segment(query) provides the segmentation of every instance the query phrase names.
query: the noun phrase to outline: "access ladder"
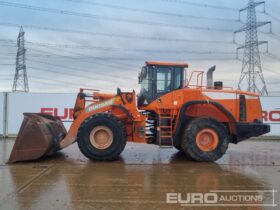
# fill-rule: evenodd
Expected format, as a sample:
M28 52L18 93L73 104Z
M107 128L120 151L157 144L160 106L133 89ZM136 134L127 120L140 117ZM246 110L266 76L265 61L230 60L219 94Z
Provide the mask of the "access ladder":
M169 148L173 147L173 129L174 109L168 108L170 109L166 109L159 109L158 114L159 112L158 121L158 143L161 148Z

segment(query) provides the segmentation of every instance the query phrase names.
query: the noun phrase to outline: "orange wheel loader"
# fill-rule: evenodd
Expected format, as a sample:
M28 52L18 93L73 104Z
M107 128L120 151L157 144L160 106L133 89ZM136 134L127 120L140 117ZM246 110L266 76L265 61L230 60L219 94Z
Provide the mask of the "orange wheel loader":
M119 88L116 94L102 93L85 89L81 89L77 97L74 109L74 120L68 132L65 129L61 121L57 117L41 114L25 113L23 122L18 135L9 160L10 163L21 161L34 160L51 155L77 141L77 143L82 153L88 158L94 160L113 160L119 157L128 142L155 144L161 147L174 147L197 161L215 161L224 155L230 143L236 143L254 136L258 136L270 132L270 126L262 123L262 111L259 96L253 93L223 87L222 82L215 82L213 86L212 75L215 67L208 70L207 77L207 85L203 87L203 72L192 72L188 82L185 82L187 63L174 63L149 61L142 69L139 75L140 93L136 96L135 92L122 92ZM191 84L191 80L196 80L196 84Z

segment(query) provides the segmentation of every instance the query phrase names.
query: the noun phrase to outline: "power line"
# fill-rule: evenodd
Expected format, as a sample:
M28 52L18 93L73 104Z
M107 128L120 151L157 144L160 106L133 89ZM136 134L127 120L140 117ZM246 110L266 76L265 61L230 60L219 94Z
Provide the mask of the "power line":
M50 52L46 52L46 54L30 54L29 52L28 57L31 58L60 58L58 57L69 59L73 59L77 60L81 62L94 63L92 62L84 60L86 59L91 59L91 57L91 56L84 55L87 57L85 57L80 54L73 52L73 55L61 55ZM145 61L150 59L150 56L149 58L147 54L146 56L142 57L135 57L137 56L131 57L118 57L114 56L110 57L92 57L94 59L102 59L102 61L107 62L113 62L120 65L121 66L109 66L111 67L119 69L124 67L127 63L121 63L116 61L126 60L129 61L140 60ZM236 52L227 52L203 51L189 51L184 54L201 55L236 55ZM190 58L189 56L189 59L202 60L207 59L207 57L202 57L200 56L200 58ZM4 54L6 55L1 55L7 57L14 56L14 54ZM133 69L123 69L121 70L129 71L133 71ZM231 57L227 57L230 59L235 59L237 58ZM79 55L81 56L73 56L74 54ZM140 67L135 65L134 67L138 68ZM68 51L66 51L70 53L72 52ZM39 50L35 50L38 51L39 53ZM169 59L171 59L170 56ZM100 65L102 65L101 62ZM157 59L159 58L154 58Z
M236 60L237 60L236 57L221 57L219 58L190 58L187 60L193 61L191 60L206 61L213 61L211 60L215 61L219 61L223 60L226 61L227 60L228 61L233 60L231 61Z
M0 66L14 66L16 64L0 64Z
M72 84L67 83L59 81L46 81L46 80L39 77L34 76L30 76L30 78L33 80L30 80L32 84L33 83L37 83L41 85L44 84L44 85L48 85L52 86L61 87L65 88L66 85L66 87L75 88L80 88L80 86L76 86Z
M130 48L132 49L124 48L108 47L92 46L72 45L66 44L44 43L33 42L27 41L26 43L29 45L52 48L64 48L68 49L73 48L91 50L95 50L114 51L118 51L139 52L151 53L170 54L196 54L200 55L213 54L233 54L235 53L229 52L205 51L197 51L175 50L163 49L159 50ZM57 56L64 57L73 58L83 60L87 58L90 58L102 60L108 62L109 59L111 63L115 63L121 65L122 70L125 66L131 66L137 68L139 67L128 63L122 63L114 61L111 60L115 60L118 58L112 57L107 58L103 57L89 56L84 54L71 52L69 51L64 50L65 52L78 55L77 54L81 56L81 58L71 56L67 55L59 55L52 53L52 54ZM29 56L34 57L41 57L39 56L48 57L53 57L49 55L30 55L29 53ZM120 60L130 60L125 58L124 58L120 58ZM41 51L41 52L48 53L48 52ZM6 41L10 41L12 40L8 40Z
M16 41L15 40L1 39L0 38L0 42L8 43L15 44L16 46Z
M0 76L0 80L7 81L13 81L13 79L11 78L1 78Z
M210 40L204 40L186 39L173 39L157 37L146 37L132 36L126 37L126 34L125 37L120 37L122 38L141 39L157 41L161 41L168 42L168 41L173 42L187 42L192 44L195 43L202 44L200 43L217 44L228 44L230 45L237 44L232 41L228 41ZM94 48L94 46L88 45L76 45L70 44L64 43L66 44L50 43L46 43L36 42L26 41L27 44L35 45L40 46L47 46L59 48L66 48L85 49L89 49ZM117 36L118 38L118 35L114 34L109 35L111 34L103 35L105 34L99 36ZM102 47L104 48L106 48L107 47ZM100 48L102 48L101 47L97 47Z
M115 62L115 60L128 61L141 61L143 62L149 60L149 59L147 56L146 58L142 57L114 57L110 58L106 58L110 60L114 60ZM203 58L188 58L188 60L194 59L195 60L207 60L209 59L205 57ZM186 59L181 58L183 59L181 59L176 58L172 60L174 60L181 61ZM231 59L236 60L236 58L232 57L228 58L225 58L226 60ZM163 60L161 59L155 58L154 60ZM220 59L219 57L218 60ZM169 59L171 59L170 57Z
M8 44L0 44L0 46L5 47L11 47L16 48L16 46Z
M60 48L73 49L79 49L92 50L90 49L96 50L100 49L101 50L106 50L130 51L145 51L145 49L134 49L124 48L108 47L104 47L89 45L77 45L69 44L47 43L35 42L27 41L25 42L29 45L32 45L46 47ZM195 43L199 43L199 44L203 43L216 44L226 44L235 45L237 44L231 41L223 41L205 40L196 40L188 39L190 40L185 39L184 41L187 41L192 44ZM166 52L171 51L169 50L162 50ZM172 51L175 52L179 52L177 51ZM158 50L153 50L156 51Z
M12 40L6 40L0 39L0 46L7 47L17 47L17 45L16 41Z
M106 59L106 63L101 63L96 61L92 61L92 59L98 60L104 60L104 59L100 57L90 56L83 54L61 50L59 51L62 51L73 54L79 55L79 57L75 56L67 55L63 55L50 52L48 52L40 50L36 50L32 48L27 48L34 51L46 53L45 55L34 55L33 57L54 57L52 56L59 57L69 59L79 60L77 61L103 66L109 67L114 69L118 69L121 67L119 66L118 66L110 64L111 63L116 63L113 61L109 61L109 65L107 60ZM121 66L123 70L130 71L131 73L131 69L128 69L123 63ZM91 59L90 61L86 60L87 59ZM33 56L32 55L28 55L31 57Z
M39 79L41 82L46 84L46 83L48 84L54 82L55 82L60 85L62 86L66 85L70 87L79 87L79 84L70 82L67 82L63 80L59 80L53 79L46 81L46 79L41 77L33 76L34 75L30 76L30 78L37 79Z
M84 48L78 48L81 49L91 50L106 51L121 51L130 52L151 53L170 54L233 54L232 52L228 52L224 51L223 52L211 51L190 51L183 49L185 50L177 50L163 49L159 50L155 49L146 49L128 48L110 47L91 46L84 46ZM36 45L39 46L49 47L56 48L64 48L64 47L60 47L64 45L60 45L56 46L58 45ZM66 46L65 47L66 48L71 48L71 45L70 47ZM101 59L100 57L96 57L96 58ZM92 58L94 58L95 57L89 56Z
M106 78L109 77L111 77L118 80L123 79L127 79L131 80L133 78L131 77L120 77L119 75L105 74L100 72L96 72L87 70L76 70L78 69L70 66L68 66L55 64L47 62L32 60L34 59L28 59L29 61L42 64L48 65L56 67L63 68L69 70L71 70L77 72L86 72L91 74L96 75L106 76ZM67 73L66 74L67 76Z
M182 0L162 0L160 1L166 2L180 4L185 4L189 6L193 6L207 8L217 9L226 10L237 11L240 9L232 7L220 6L208 4L193 2L186 1Z
M86 85L84 82L82 83L68 82L64 80L60 80L54 79L53 78L47 81L53 81L58 82L62 84L73 85L76 87L80 87ZM30 67L28 68L37 71L41 71L46 73L51 72L51 73L60 74L65 76L65 73L64 73L57 71L49 70L36 67ZM115 84L119 84L118 82L114 81L110 81L103 79L93 78L95 79L91 79L95 81L109 82ZM68 73L67 72L67 76L72 76L76 78L88 79L88 76L84 77L78 76L74 74ZM40 78L45 80L45 76L44 78ZM92 81L91 84L92 86Z
M62 51L61 49L58 51L62 52L61 51L75 55L79 55L80 57L75 56L71 56L63 55L52 53L54 55L58 56L62 56L66 58L73 58L79 60L83 60L88 58L91 59L104 61L107 63L98 63L95 61L84 61L82 62L93 63L99 65L115 68L120 69L118 68L122 68L122 70L130 71L131 73L131 68L127 68L130 67L135 68L139 68L139 66L136 66L129 63L123 63L116 61L114 61L110 60L109 63L111 64L108 64L108 60L103 57L93 56L86 54L79 53L77 52L70 51L63 49ZM35 50L35 51L39 51L47 53L49 52L39 50ZM57 50L56 48L55 50ZM115 65L112 65L113 64Z
M156 10L152 10L140 9L136 8L128 7L117 5L107 4L96 2L89 1L85 0L64 0L67 1L75 3L84 4L95 6L99 6L102 7L115 9L127 11L132 12L147 13L145 14L159 15L172 17L183 18L188 18L206 20L219 21L223 21L238 22L238 20L236 19L223 18L215 17L198 16L194 15L190 15L174 13L158 11Z
M69 58L77 60L82 62L91 63L103 66L106 66L115 69L122 69L122 71L127 71L132 72L132 68L139 68L139 66L136 66L129 63L123 63L118 61L114 61L109 59L105 59L104 57L91 56L87 54L83 54L71 51L63 50L60 49L60 53L61 51L75 55L79 55L79 57L75 56L63 55L52 53L40 50L35 50L35 51L52 54L52 55L61 57L65 58ZM102 61L106 62L105 63L95 62L97 61L92 61L92 59ZM91 59L90 61L84 60L86 59ZM129 66L131 67L130 69ZM108 63L109 61L109 65Z
M89 87L87 88L92 88L92 86L87 86L81 85L77 86L68 84L61 84L60 82L56 83L57 82L46 81L43 79L39 77L35 77L33 76L31 81L31 85L33 83L37 84L36 83L40 85L44 85L45 88L45 85L53 87L68 88L80 89L81 87L85 88ZM100 90L102 90L102 88L97 88ZM44 88L48 90L49 93L49 90L50 89ZM107 90L108 92L108 89Z
M94 57L79 53L77 53L72 51L62 50L65 52L73 54L82 56L82 60L83 59L86 57L92 58L96 59L96 58L104 61L107 62L109 61L113 63L120 64L122 69L124 68L122 67L127 65L129 64L119 62L114 60L148 60L144 58L138 58L140 59L133 57L135 58L130 58L118 57L120 58L112 57ZM208 55L231 55L236 53L230 52L226 52L208 51L188 51L190 52L185 52L186 54L191 53L191 54ZM222 58L225 60L231 60L234 58ZM77 59L79 58L75 57L73 58ZM192 60L196 60L194 59L189 59ZM204 60L206 60L205 57ZM137 68L139 67L137 66L136 66ZM73 56L68 56L71 57ZM212 59L207 59L210 60ZM130 69L129 71L131 71Z
M31 58L57 58L74 59L78 61L78 62L82 62L87 63L100 65L105 66L109 66L102 63L97 63L89 61L90 57L84 58L86 57L79 56L79 57L71 55L60 55L51 53L49 54L29 54L28 57ZM150 60L151 56L148 57L148 55L144 57L114 57L116 56L108 57L104 57L103 60L105 62L109 62L113 61L117 63L117 61L126 61L124 60L130 61L141 60L144 62L148 60ZM226 53L220 52L219 53L213 52L204 52L200 53L195 53L192 55L221 55L225 54L232 55L236 55L236 53L234 52L224 52ZM122 65L122 64L118 62L121 66L114 66L110 65L111 68L115 69L121 69L121 70L127 72L131 72L135 70L136 69L122 69L121 68L125 67L125 64ZM208 58L207 57L193 58L188 57L191 59L199 59L203 60ZM165 58L155 57L154 60L160 60ZM14 55L5 55L7 57L12 56ZM230 57L230 58L235 59L237 58ZM140 66L134 66L138 68ZM170 59L174 59L169 57L168 57Z
M114 51L139 52L143 53L144 52L149 53L170 54L182 54L213 55L217 55L222 54L222 55L226 54L228 55L235 54L235 52L223 51L202 51L190 50L192 51L184 50L168 50L162 49L163 50L142 49L129 49L117 48L107 47L109 48L98 47L94 48L93 46L92 50L110 51L110 52ZM40 57L52 57L52 55L60 57L70 58L77 59L88 59L86 58L102 60L108 62L108 60L112 59L116 59L116 57L106 57L102 56L102 57L87 55L89 54L84 54L71 51L63 50L59 49L61 53L61 51L75 55L79 55L79 57L75 56L67 55L63 55L45 51L32 48L27 48L32 51L36 51L42 53L47 53L45 54L29 54L29 56ZM6 53L5 56L12 56L15 54L13 53ZM124 63L116 63L119 64L124 65L128 65L130 64ZM45 46L43 47L48 47L55 48L55 46ZM98 64L103 65L103 64L93 62L94 64ZM126 59L121 57L120 60L124 59ZM108 66L111 67L117 67L115 66ZM138 69L138 66L134 66L132 67L137 67ZM55 49L53 50L59 50Z
M190 53L197 54L221 54L226 53L224 54L229 54L229 52L225 52L201 51L201 52L181 50L175 50L163 49L159 50L149 49L126 48L110 47L104 47L88 45L78 45L64 44L50 43L46 43L34 42L26 41L27 45L51 48L60 49L79 49L83 50L114 51L137 52L153 53L168 54L188 54L186 53L192 54ZM114 61L109 61L113 63L121 64L123 69L124 64L126 67L129 66L134 68L138 68L138 66L133 65L129 63L122 63ZM91 55L91 58L103 60L105 60L104 57L92 57ZM14 42L13 40L0 40L1 43L1 41ZM228 44L237 44L232 42L228 42ZM190 40L190 42L196 41L200 42L197 40ZM87 56L89 55L82 54L82 56ZM69 54L69 51L65 51L68 52ZM71 53L73 54L72 50ZM214 43L216 43L215 40ZM31 56L30 53L29 56ZM36 56L39 57L41 56Z
M237 60L235 56L233 57L224 57L226 56L220 57L216 57L215 55L215 58L207 57L203 57L199 56L201 57L197 58L188 57L187 61L197 61L195 60L202 61L222 61L220 60L228 61L232 61ZM149 58L137 57L132 57L134 58L128 57L113 57L111 58L104 58L109 60L108 61L114 60L115 61L119 60L124 61L131 61L129 62L135 61L143 63L143 61L148 60L149 60ZM28 57L44 58L49 58L52 56L42 55L37 55L32 56L32 55ZM180 61L184 60L185 61L187 59L178 59L176 58L172 60ZM161 59L154 59L157 60L163 60ZM124 74L128 72L123 72ZM48 63L51 65L54 65L52 64ZM121 67L119 69L123 70L121 68ZM67 68L66 65L65 68ZM236 53L231 53L234 54ZM38 62L40 61L35 61ZM91 71L90 73L92 73Z
M235 54L235 52L221 51L209 51L187 50L166 50L168 51L162 50L158 50L140 49L124 49L124 51L133 52L139 52L144 53L142 52L151 53L170 54L189 54L204 55L208 55L210 54L215 55L219 54L226 55L224 54L230 55ZM64 50L62 51L69 53L77 55L81 56L80 57L68 55L64 55L56 54L40 50L36 50L32 48L27 48L38 52L49 53L56 56L67 57L65 58L88 59L86 58L94 59L105 60L107 61L111 59L113 59L116 57L100 57L83 54L75 52L72 52ZM116 50L116 51L121 50L123 49L120 48L104 48L98 50L107 51L111 51L109 52Z
M211 53L212 54L217 53L212 51L195 51L179 50L175 50L163 49L159 50L149 49L126 48L112 47L105 47L89 45L78 45L64 44L50 43L46 43L34 42L26 41L25 43L28 45L35 46L51 48L68 49L76 49L87 50L112 51L116 51L135 52L139 52L158 53L170 54L177 53L175 54L184 53L182 54L189 53L207 54ZM238 43L228 42L228 44L234 44L236 45ZM219 54L221 54L224 52L217 52ZM133 65L132 65L130 66L137 67ZM227 52L224 53L228 54ZM2 41L1 39L0 42ZM9 41L11 40L6 40ZM189 40L192 41L194 40Z
M266 55L276 60L280 61L280 56L273 54L269 52L264 55Z
M68 29L50 27L46 27L30 25L24 25L25 28L36 30L50 31L64 33L82 34L86 35L97 36L107 37L114 38L135 39L146 40L158 41L171 42L190 42L195 43L193 42L200 43L204 43L223 44L231 44L234 42L224 41L220 41L200 40L194 40L188 39L174 38L154 37L144 36L134 35L120 34L108 33L94 32L78 30ZM20 24L3 22L1 23L0 21L0 25L8 27L15 27L17 28L21 26Z
M33 83L35 78L37 80L41 81L40 82L39 84L56 85L56 86L65 87L65 86L73 88L79 88L83 87L85 88L87 87L92 88L93 83L90 84L90 85L82 83L73 83L72 81L70 82L63 80L52 79L50 80L46 80L45 77L40 77L32 75L28 77L31 78L30 82ZM118 82L105 80L101 80L99 81L108 82L112 84L119 85L121 84ZM94 84L94 86L100 89L102 89L101 86ZM33 66L31 69L38 71L39 69L37 67L33 68ZM124 87L126 86L124 82L122 85Z
M267 15L269 17L274 19L275 20L280 22L280 18L277 17L269 13L265 12L263 14Z
M45 85L50 86L54 86L62 88L69 88L80 89L81 87L86 88L92 88L92 85L80 84L74 85L71 83L59 80L51 81L47 81L40 77L33 76L29 77L31 78L30 82L31 84L36 83L40 85L44 85L45 89L48 89L45 86ZM96 85L94 86L100 90L103 88L100 86L95 84Z
M88 75L85 77L81 76L81 74L77 74L69 72L67 72L67 75L66 74L65 72L58 71L50 69L40 68L42 67L36 67L30 66L27 68L32 69L38 71L44 72L46 73L50 72L56 74L64 75L65 76L69 76L77 78L86 79L88 79L96 81L108 81L104 79L101 79L95 77L91 77L90 75Z
M271 72L275 74L280 75L280 72L275 71L265 67L262 68L265 70Z
M204 27L196 26L183 25L166 23L137 20L127 19L116 17L107 16L90 14L88 13L83 13L71 11L57 9L42 7L35 6L24 4L13 3L2 1L0 1L0 5L5 6L19 8L49 13L63 15L67 15L81 17L96 19L101 19L107 21L120 22L134 24L149 25L155 27L162 27L179 28L183 28L197 30L217 31L224 32L232 32L232 30L217 28Z
M97 60L104 60L103 57L90 56L88 55L82 54L78 54L82 57L80 58L72 56L60 55L52 53L54 55L67 58L81 59L85 60L83 59L89 58ZM134 68L138 68L139 67L131 64L123 63L122 63L114 61L109 61L110 63L114 63L123 66L121 66L123 70L127 70L131 71L131 69L128 69L129 66ZM43 43L37 44L39 43L26 42L29 44L42 47L47 47L56 48L56 45ZM89 63L93 63L99 65L116 68L116 67L119 68L119 66L116 66L108 64L108 60L106 60L106 64L102 63L95 62L91 61L83 61ZM106 48L98 47L94 47L90 49L103 49L109 51L111 51L115 49L113 48ZM49 53L49 52L37 50L31 48L32 50L41 52L45 53ZM29 53L29 57L39 57L42 55L30 55ZM9 56L9 55L13 56L15 54L11 53L6 53L5 56ZM65 52L73 54L77 54L78 53L68 52L70 51L65 51ZM49 55L44 55L44 57L52 57ZM0 42L2 41L1 39ZM9 41L11 40L6 40ZM60 49L60 46L59 47ZM121 51L121 48L120 49Z
M276 39L276 40L280 41L280 36L279 35L272 32L260 32L260 33L268 35L272 38Z

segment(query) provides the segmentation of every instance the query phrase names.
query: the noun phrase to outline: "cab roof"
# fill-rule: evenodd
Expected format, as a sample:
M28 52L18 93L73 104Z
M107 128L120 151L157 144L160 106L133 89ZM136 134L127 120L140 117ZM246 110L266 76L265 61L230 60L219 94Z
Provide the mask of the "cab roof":
M177 67L181 67L185 68L189 66L187 63L172 62L168 62L154 61L146 61L146 65L162 66L170 66Z

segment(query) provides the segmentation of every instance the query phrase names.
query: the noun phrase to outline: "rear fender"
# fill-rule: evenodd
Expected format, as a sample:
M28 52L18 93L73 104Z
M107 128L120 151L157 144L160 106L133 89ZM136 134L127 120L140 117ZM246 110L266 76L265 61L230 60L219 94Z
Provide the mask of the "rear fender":
M200 100L198 101L193 101L185 103L181 108L179 113L175 131L175 134L176 138L174 139L179 139L180 132L183 128L184 126L184 122L186 122L188 117L188 112L186 115L187 110L192 107L195 106L208 104L212 106L216 107L219 112L219 118L228 123L229 127L229 130L231 134L236 134L236 121L234 117L224 106L217 102L213 101L210 101ZM190 116L193 117L203 117L201 116ZM218 117L214 117L212 116L215 120ZM207 116L207 115L203 115L204 117ZM210 116L208 115L210 118L211 116L211 114L210 115ZM200 113L204 113L202 112L200 111Z

